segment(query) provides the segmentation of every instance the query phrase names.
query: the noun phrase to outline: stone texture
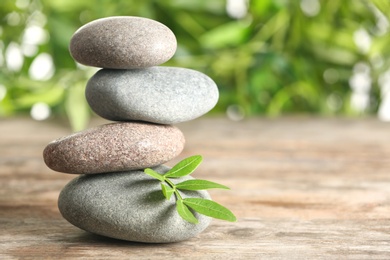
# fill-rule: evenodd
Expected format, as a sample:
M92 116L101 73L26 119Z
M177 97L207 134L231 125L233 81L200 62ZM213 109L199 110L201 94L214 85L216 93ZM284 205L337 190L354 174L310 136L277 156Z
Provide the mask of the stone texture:
M213 80L204 74L190 69L170 67L152 67L147 69L137 70L117 70L103 69L97 72L88 82L86 90L86 98L90 106L98 115L109 120L127 121L136 120L165 124L173 124L191 120L196 118L208 112L216 105L219 96L217 87Z
M98 19L83 26L77 30L71 39L69 48L72 56L77 62L86 65L105 68L122 69L142 68L162 64L171 58L174 54L176 50L177 44L175 36L169 28L158 22L147 18L122 16Z
M205 229L212 220L208 217L195 213L199 221L199 224L192 224L182 219L178 214L175 208L175 195L168 202L162 194L159 181L152 178L141 171L92 175L83 175L76 178L66 185L60 194L58 202L59 209L64 218L74 225L82 229L96 234L119 239L138 242L159 243L175 242L188 239L196 235ZM190 194L194 197L210 198L206 191L182 193L185 198ZM164 174L169 168L162 165L153 169ZM175 180L176 183L193 177L186 176Z
M44 150L43 154L44 160L48 167L56 171L68 173L85 174L124 171L147 168L162 164L176 157L183 149L185 140L181 131L177 128L173 126L134 122L122 122L103 125L85 130L66 137L61 138L50 143Z

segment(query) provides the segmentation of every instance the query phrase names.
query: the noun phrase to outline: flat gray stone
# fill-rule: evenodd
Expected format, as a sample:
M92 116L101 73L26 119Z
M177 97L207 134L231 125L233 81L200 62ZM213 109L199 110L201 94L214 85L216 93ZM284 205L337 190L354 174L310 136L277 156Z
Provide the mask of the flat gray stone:
M117 70L103 69L99 71L88 81L86 89L86 98L91 108L100 116L109 120L120 121L126 121L137 120L165 124L173 124L191 120L196 118L208 112L216 105L219 96L218 89L214 81L204 74L194 70L182 68L170 67L155 67L139 70Z
M172 31L164 25L156 21L146 18L126 16L118 16L99 19L91 22L83 26L77 30L71 39L69 49L73 58L78 62L85 65L105 68L122 69L143 68L158 65L163 63L170 59L175 53L177 45L176 38Z
M68 173L85 174L125 171L139 169L156 166L166 162L178 156L183 149L185 140L181 131L177 128L173 126L136 122L122 122L102 125L58 139L48 144L43 153L44 160L48 167L56 171Z
M178 214L175 208L175 195L169 201L165 199L162 193L159 181L147 175L141 171L119 173L91 175L83 175L74 179L64 187L59 196L58 207L63 217L72 224L84 230L97 234L113 238L137 242L158 243L176 242L188 239L203 231L212 220L208 217L195 213L199 223L192 224L182 219ZM205 191L182 193L183 197L198 197L210 199L209 194ZM161 173L168 171L168 167L162 165L153 169ZM175 180L176 183L193 177L186 176Z

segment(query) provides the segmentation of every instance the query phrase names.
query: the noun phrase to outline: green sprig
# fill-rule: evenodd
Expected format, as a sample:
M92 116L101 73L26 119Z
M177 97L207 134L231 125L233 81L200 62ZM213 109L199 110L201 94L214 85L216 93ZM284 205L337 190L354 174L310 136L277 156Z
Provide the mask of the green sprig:
M175 194L176 200L176 209L179 215L185 220L191 223L197 224L198 221L191 210L195 211L201 214L211 217L232 222L236 221L236 217L230 210L219 204L211 200L200 198L183 198L181 195L180 190L189 190L193 191L198 190L204 190L216 188L223 189L230 189L227 187L217 183L205 180L196 180L198 179L187 180L176 184L172 182L171 178L177 178L189 175L197 168L202 161L202 156L196 155L187 158L181 161L164 174L161 174L149 168L144 170L145 173L161 182L161 188L164 196L168 201L174 193Z

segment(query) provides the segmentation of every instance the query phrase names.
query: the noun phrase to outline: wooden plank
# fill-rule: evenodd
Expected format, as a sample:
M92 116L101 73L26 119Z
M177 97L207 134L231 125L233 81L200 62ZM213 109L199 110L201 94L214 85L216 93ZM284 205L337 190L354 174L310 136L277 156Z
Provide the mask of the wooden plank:
M172 165L184 157L201 153L205 160L193 176L222 183L231 187L231 191L211 191L212 198L229 208L238 216L238 222L234 223L214 220L209 228L195 238L180 243L168 244L151 244L133 243L106 238L90 234L71 225L62 218L56 205L59 192L64 185L75 176L53 172L46 167L42 160L42 149L52 140L71 133L62 122L37 122L24 118L15 118L0 121L0 259L104 258L131 259L297 259L390 259L390 125L370 118L360 120L346 119L293 118L269 119L259 118L234 123L223 118L204 118L177 125L185 134L187 143L183 153L167 165ZM94 120L91 125L108 123L102 120Z

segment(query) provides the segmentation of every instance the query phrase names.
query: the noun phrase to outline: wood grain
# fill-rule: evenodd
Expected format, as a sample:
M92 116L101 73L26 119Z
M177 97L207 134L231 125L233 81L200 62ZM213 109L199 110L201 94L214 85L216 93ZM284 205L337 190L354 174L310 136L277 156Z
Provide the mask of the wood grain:
M0 259L169 259L390 259L390 125L370 118L362 119L328 119L299 117L274 119L256 118L239 122L232 122L225 119L208 117L177 125L186 136L186 148L180 156L167 165L172 165L184 157L201 153L205 160L193 176L218 182L231 187L232 191L216 190L210 192L214 200L230 208L239 217L236 223L214 220L208 229L193 239L179 243L169 244L150 244L134 243L111 239L87 233L71 225L62 218L57 208L57 198L60 191L67 182L77 176L54 172L47 168L42 161L42 150L51 140L70 134L69 128L62 122L38 122L23 118L3 119L0 124ZM96 119L90 125L95 125L108 122Z

